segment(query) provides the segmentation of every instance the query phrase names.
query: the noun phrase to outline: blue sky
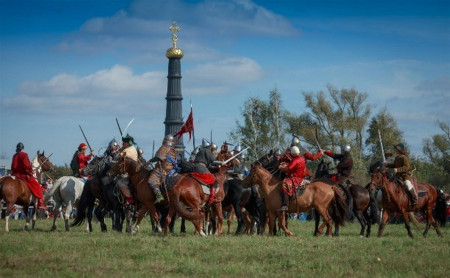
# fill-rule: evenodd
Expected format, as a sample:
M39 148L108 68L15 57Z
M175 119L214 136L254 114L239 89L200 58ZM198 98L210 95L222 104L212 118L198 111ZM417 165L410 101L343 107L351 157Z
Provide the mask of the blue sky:
M120 139L115 118L124 126L134 118L129 131L144 150L147 160L151 155L153 139L159 145L164 134L165 102L168 61L164 53L172 44L169 28L175 19L180 27L178 46L183 49L182 70L183 116L187 117L192 101L197 144L204 137L209 138L211 130L216 143L223 142L235 125L245 100L252 96L267 98L270 91L276 87L281 94L285 108L298 114L306 112L302 92L326 91L326 85L330 84L339 89L353 87L369 95L367 103L374 105L374 112L384 107L394 116L414 154L421 155L422 140L440 132L436 121L450 122L450 4L446 1L258 1L241 0L231 1L118 1L110 0L88 1L62 0L46 1L1 0L0 5L0 130L0 165L9 164L17 142L23 142L31 157L40 149L53 154L52 161L59 165L69 164L72 155L79 143L84 141L78 125L82 126L94 150L98 151L113 138ZM188 152L193 145L185 139Z

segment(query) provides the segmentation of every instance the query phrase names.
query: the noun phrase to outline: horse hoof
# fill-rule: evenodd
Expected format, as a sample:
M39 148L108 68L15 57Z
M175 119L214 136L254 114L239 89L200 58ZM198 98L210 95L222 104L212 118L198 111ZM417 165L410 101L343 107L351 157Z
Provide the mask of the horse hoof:
M53 226L50 231L55 231L56 230L56 226Z

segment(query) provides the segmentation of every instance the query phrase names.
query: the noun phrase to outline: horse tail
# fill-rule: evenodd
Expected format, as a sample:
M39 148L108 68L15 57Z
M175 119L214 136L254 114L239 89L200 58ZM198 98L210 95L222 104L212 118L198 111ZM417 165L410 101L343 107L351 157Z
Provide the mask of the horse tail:
M86 217L86 211L89 207L89 206L95 202L95 199L91 191L90 185L89 184L85 185L81 195L79 201L77 209L77 213L75 218L73 222L71 223L70 227L78 226L82 225Z
M46 191L44 195L44 203L45 205L48 201L55 193L59 188L64 181L66 180L65 177L61 177L56 181L51 189Z
M334 195L328 208L328 211L332 219L335 223L337 225L344 226L345 224L345 219L347 218L348 214L348 208L345 199L341 193L341 190L335 186L331 186L334 192Z
M180 200L180 193L176 192L176 188L174 191L174 195L175 195L173 199L173 203L177 212L179 213L181 217L191 221L193 220L202 219L204 216L204 214L199 211L197 212L188 210L183 206L181 205Z
M440 225L442 227L444 227L447 221L446 220L446 210L447 206L444 194L443 193L441 190L437 190L437 198L434 210L434 217Z

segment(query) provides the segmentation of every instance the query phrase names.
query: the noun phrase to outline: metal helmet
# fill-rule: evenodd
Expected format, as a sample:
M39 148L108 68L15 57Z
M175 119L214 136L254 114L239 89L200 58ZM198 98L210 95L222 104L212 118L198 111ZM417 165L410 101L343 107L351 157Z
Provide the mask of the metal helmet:
M24 149L24 147L23 143L19 142L16 146L16 152L19 152Z
M207 140L203 138L202 141L202 147L206 148L206 147L210 146L210 144Z
M242 151L242 148L240 144L238 144L234 147L233 151L237 153Z
M189 159L191 161L193 161L198 153L199 151L199 147L196 147L191 153Z
M276 156L281 156L282 154L281 150L279 149L275 149L274 153L275 153Z
M108 147L113 148L117 146L118 144L116 140L114 139L116 138L113 139L109 142Z
M212 151L216 151L218 147L215 143L211 143L210 147Z
M292 146L290 150L291 154L295 156L299 155L300 153L300 151L298 147L296 146Z
M341 147L341 151L346 152L346 153L350 152L351 148L350 145L344 145Z
M300 145L300 141L298 137L297 136L293 136L293 137L291 141L291 146L298 146Z
M171 134L167 134L164 138L163 141L163 145L169 146L173 146L175 142L174 143L174 138Z

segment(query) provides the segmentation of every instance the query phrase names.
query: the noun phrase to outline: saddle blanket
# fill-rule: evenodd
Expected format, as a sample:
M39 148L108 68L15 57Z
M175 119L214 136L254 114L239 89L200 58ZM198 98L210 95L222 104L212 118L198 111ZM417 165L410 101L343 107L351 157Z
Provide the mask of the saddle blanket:
M205 194L209 195L210 193L210 186L209 186L202 184L201 185L202 189L204 194ZM215 193L217 194L220 190L220 187L217 188Z

